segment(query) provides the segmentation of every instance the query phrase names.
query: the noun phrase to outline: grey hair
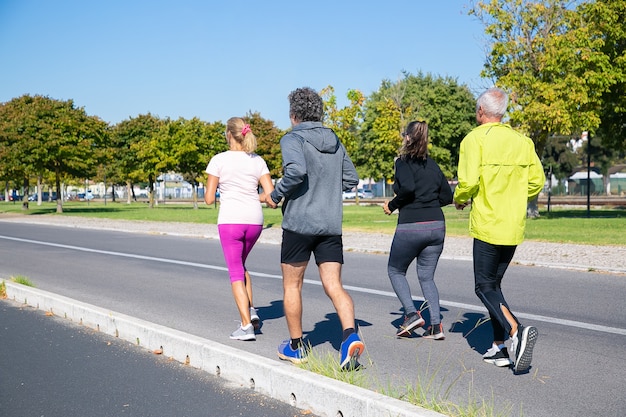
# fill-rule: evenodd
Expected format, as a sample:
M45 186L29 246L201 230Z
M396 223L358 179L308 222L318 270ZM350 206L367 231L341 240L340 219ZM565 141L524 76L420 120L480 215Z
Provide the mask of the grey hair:
M508 94L503 90L496 87L488 89L479 96L476 103L476 112L481 107L486 116L502 118L507 110L508 104Z
M311 121L318 122L322 121L324 108L322 99L316 91L308 87L301 87L291 92L288 97L290 108L289 110L290 114L296 121L301 122Z

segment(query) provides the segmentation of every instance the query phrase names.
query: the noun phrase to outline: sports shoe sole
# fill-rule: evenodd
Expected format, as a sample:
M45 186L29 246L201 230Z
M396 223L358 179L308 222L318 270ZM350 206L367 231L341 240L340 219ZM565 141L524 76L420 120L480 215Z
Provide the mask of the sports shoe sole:
M289 361L293 363L294 364L302 364L307 362L307 358L306 357L302 358L296 358L287 356L279 352L278 355L278 357L282 360Z
M247 335L235 336L230 335L230 339L234 340L249 341L256 340L256 336L253 334L245 334Z
M425 339L440 340L445 340L445 334L441 332L433 335L428 335L423 336L421 337Z
M425 324L425 320L424 319L420 317L419 319L414 322L410 323L407 327L403 327L401 326L399 331L396 334L397 337L409 337L414 329L415 329L424 325Z
M538 332L536 328L532 326L529 326L524 328L521 335L519 348L516 352L516 358L514 368L514 372L523 372L529 369L531 363L533 350L538 337Z
M351 343L348 349L348 354L347 356L340 365L341 368L345 370L354 369L358 368L358 360L361 354L364 350L364 343L359 340Z
M492 364L498 367L508 367L513 363L510 359L504 358L499 358L497 359L483 359L484 362Z

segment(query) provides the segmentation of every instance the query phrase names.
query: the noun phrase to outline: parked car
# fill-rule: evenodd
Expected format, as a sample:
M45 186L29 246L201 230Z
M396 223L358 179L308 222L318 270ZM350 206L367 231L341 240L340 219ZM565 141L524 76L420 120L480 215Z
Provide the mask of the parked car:
M370 190L363 190L363 196L362 198L366 199L370 199L374 198L374 195L372 191Z
M356 199L357 192L353 190L349 190L351 191L344 191L342 195L344 200L345 199ZM361 199L366 198L363 189L358 189L358 197Z
M56 201L57 197L57 193L56 192L52 192L52 198L50 198L50 193L48 192L43 192L42 195L42 201L48 201L53 200L51 201ZM38 193L34 193L36 194L33 194L28 197L28 201L37 201L38 197Z

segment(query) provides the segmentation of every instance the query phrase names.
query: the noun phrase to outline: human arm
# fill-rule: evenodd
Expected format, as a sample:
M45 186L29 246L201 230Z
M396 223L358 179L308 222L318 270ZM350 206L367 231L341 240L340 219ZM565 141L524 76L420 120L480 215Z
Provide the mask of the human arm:
M440 170L440 179L439 198L439 202L441 207L448 205L453 203L453 196L451 188L444 174Z
M204 200L207 205L210 205L214 203L216 198L215 197L219 181L219 177L209 174L207 180L204 196Z
M533 148L533 162L529 167L528 190L528 200L532 200L534 198L540 193L544 186L546 180L544 170L542 165L536 153Z
M415 197L415 177L408 163L399 158L395 162L394 184L393 189L395 193L395 197L387 204L390 213L412 202Z
M357 172L355 167L351 159L342 144L344 154L342 166L342 191L347 191L352 189L358 185L359 180Z
M264 192L259 196L260 202L265 203L272 208L276 208L277 204L273 202L270 196L271 192L274 190L274 186L272 182L270 173L262 175L259 182Z
M299 188L306 177L306 163L302 148L303 141L295 135L286 134L280 141L281 151L283 162L283 176L281 180L270 194L270 199L276 204Z
M461 210L471 203L471 199L477 195L479 187L480 175L480 153L474 140L467 135L466 138L461 142L460 149L458 169L458 182L453 197L456 208Z

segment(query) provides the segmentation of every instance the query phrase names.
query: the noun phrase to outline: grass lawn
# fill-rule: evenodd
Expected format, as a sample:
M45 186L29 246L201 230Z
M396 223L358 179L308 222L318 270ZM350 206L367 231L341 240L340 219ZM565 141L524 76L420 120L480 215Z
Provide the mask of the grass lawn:
M626 209L592 209L588 218L586 208L582 208L552 208L550 213L544 210L540 212L541 217L527 220L526 240L599 245L613 245L626 246ZM208 206L202 202L198 203L198 209L194 209L191 203L162 202L151 210L145 202L127 204L123 202L67 202L63 204L63 216L76 216L132 220L207 223L216 223L218 210L216 205ZM361 204L362 205L344 205L344 230L385 233L393 234L397 219L396 215L386 216L379 205ZM469 210L457 211L451 206L443 208L446 218L448 236L468 236L468 222ZM6 213L29 215L56 214L56 203L43 203L38 207L36 202L30 202L28 210L23 210L20 202L0 202L0 216ZM280 209L275 210L264 208L265 224L274 227L280 227L282 217Z

